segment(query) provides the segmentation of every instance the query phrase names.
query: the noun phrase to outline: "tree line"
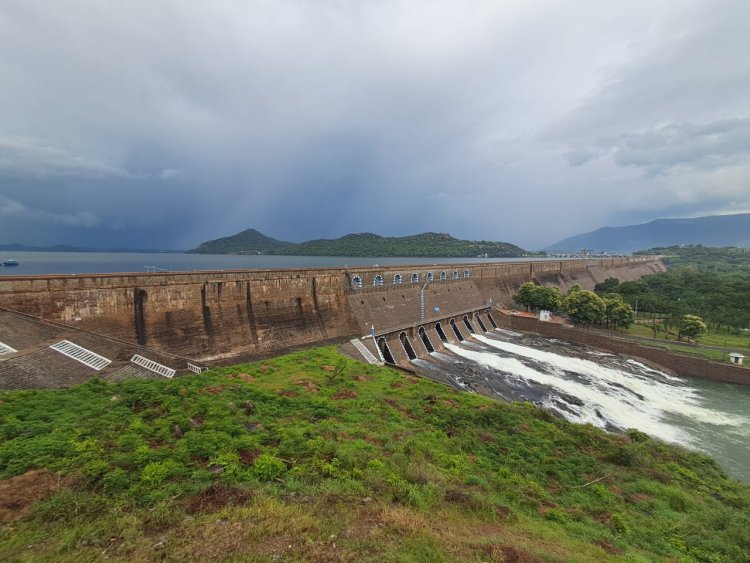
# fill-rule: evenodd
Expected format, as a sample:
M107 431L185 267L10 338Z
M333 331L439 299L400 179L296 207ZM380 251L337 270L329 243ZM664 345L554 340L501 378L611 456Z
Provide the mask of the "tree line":
M676 287L664 282L663 273L655 276L649 276L638 282L625 282L621 284L617 278L609 278L595 286L594 291L584 290L576 283L564 296L557 287L539 285L533 282L525 282L513 296L513 301L529 310L545 310L564 313L577 325L598 325L617 330L629 328L635 321L638 298L635 298L635 305L631 304L634 290L642 299L646 295L655 300L654 296L640 290L651 285L673 291ZM675 301L668 302L663 300L653 301L672 308L666 320L668 329L673 326L677 329L679 338L694 339L706 332L708 327L701 316L696 314L695 302L679 298Z
M581 325L603 324L610 328L628 328L634 321L634 309L617 293L612 292L600 295L596 292L582 289L580 285L575 284L564 296L557 287L537 285L533 282L525 282L513 296L513 301L529 310L546 310L554 312L563 312L575 323Z

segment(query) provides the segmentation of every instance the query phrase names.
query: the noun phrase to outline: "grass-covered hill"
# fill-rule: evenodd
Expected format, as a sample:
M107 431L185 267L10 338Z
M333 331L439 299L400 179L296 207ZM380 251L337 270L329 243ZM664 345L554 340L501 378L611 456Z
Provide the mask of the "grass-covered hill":
M506 404L378 367L366 366L324 348L171 380L92 381L72 389L0 393L0 559L7 561L189 560L310 561L608 561L747 561L750 556L750 489L728 478L709 457L662 444L634 431L620 437L560 420L529 404Z
M199 253L266 254L279 255L371 257L474 257L485 254L489 257L518 257L529 254L519 247L509 243L484 241L471 241L456 239L445 233L426 233L403 237L384 237L370 233L349 234L337 239L321 239L300 243L284 243L267 237L251 229L237 235L203 243L190 252Z
M267 236L254 229L248 229L238 234L205 242L189 252L191 253L212 254L268 254L275 250L291 244Z
M750 248L738 247L714 247L699 245L686 245L682 246L658 247L634 253L648 255L662 255L664 264L671 268L687 267L716 272L732 272L737 273L750 272Z

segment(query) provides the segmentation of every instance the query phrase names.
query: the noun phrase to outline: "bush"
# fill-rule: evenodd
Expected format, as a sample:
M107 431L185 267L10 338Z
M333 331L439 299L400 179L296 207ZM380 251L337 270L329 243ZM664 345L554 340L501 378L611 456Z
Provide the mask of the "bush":
M281 476L286 471L286 466L283 461L269 454L263 453L254 461L253 468L253 473L260 481L271 481Z

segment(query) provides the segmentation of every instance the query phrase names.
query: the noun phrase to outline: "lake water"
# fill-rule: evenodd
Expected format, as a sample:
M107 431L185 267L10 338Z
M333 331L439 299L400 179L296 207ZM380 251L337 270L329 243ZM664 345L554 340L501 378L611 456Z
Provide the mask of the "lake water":
M309 268L411 264L470 264L540 260L540 258L450 258L381 257L373 258L349 257L287 256L246 255L219 255L172 253L79 253L54 252L0 252L0 262L13 258L20 264L15 267L0 267L0 275L81 274L94 273L215 270Z

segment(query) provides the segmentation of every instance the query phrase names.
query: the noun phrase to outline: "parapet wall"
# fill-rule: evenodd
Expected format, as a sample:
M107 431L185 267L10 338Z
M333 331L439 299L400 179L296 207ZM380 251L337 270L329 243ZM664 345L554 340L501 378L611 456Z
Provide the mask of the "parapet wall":
M299 269L136 274L66 275L0 278L0 306L144 346L206 361L241 354L269 353L283 348L366 334L374 323L378 332L479 309L492 303L510 303L511 296L524 281L533 280L565 289L576 282L589 289L609 276L627 282L665 269L655 256L590 260L547 261L371 267L354 269Z
M608 335L552 323L542 322L530 318L504 314L498 311L495 317L500 325L517 330L532 332L570 342L574 342L628 356L646 360L682 376L709 379L730 383L750 385L750 368L712 361L704 358L691 356L641 344L632 340L612 337Z

